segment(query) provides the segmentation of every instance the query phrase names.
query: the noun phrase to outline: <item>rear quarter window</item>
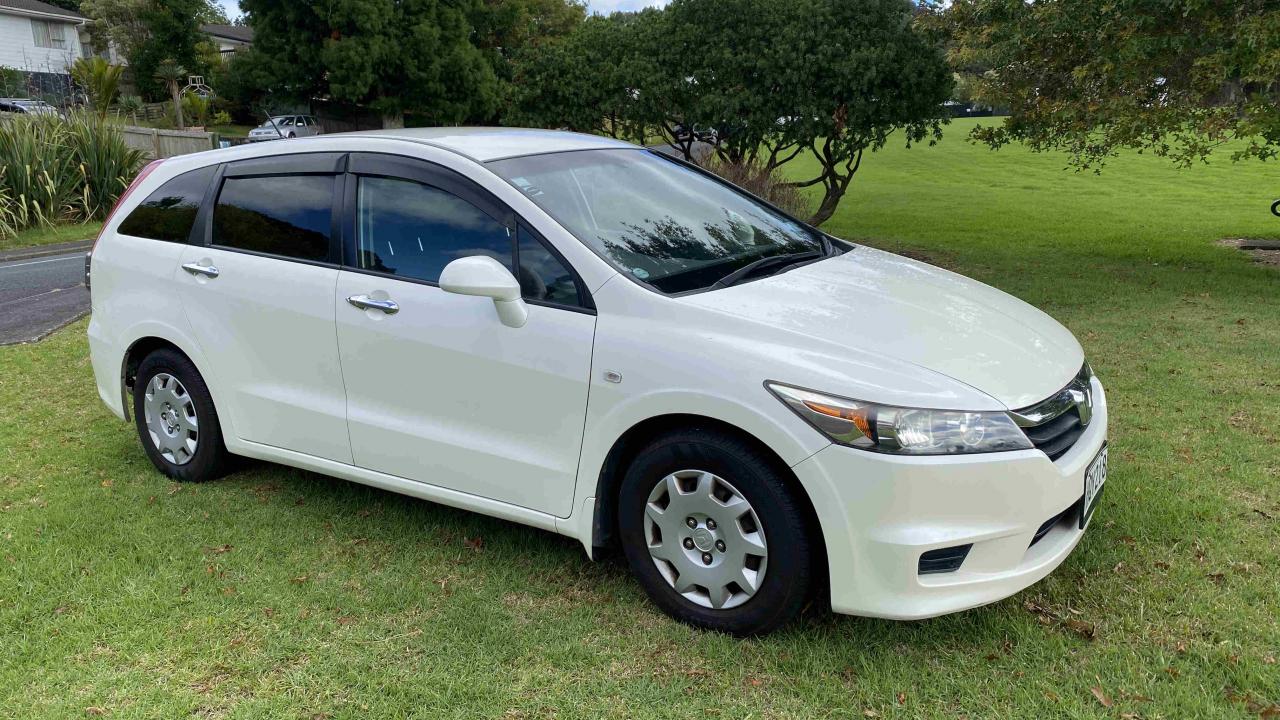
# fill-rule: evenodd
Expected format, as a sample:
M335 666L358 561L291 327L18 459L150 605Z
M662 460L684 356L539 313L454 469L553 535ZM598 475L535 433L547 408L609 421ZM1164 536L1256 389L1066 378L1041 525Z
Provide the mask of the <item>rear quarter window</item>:
M170 179L150 195L122 221L118 229L119 233L143 238L182 243L187 242L193 225L217 166L212 166L187 172Z

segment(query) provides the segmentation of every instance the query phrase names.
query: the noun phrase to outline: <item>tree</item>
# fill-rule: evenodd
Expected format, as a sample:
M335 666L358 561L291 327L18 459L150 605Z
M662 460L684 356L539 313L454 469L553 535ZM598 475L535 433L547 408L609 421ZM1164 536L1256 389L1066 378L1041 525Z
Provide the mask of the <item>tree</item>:
M973 137L995 148L1019 140L1036 150L1064 149L1078 168L1098 167L1123 147L1168 157L1182 167L1207 158L1216 148L1233 139L1243 141L1232 157L1272 158L1280 148L1280 4L1272 0L1237 0L1233 2L1204 2L1200 0L1113 0L1104 4L1091 0L957 0L946 10L937 9L935 22L951 35L950 58L955 65L980 65L991 69L979 77L975 93L987 104L1009 106L1010 115L1001 126L978 127Z
M176 124L179 130L184 127L184 121L182 104L180 100L182 81L186 77L187 70L171 59L165 59L159 63L154 73L154 79L160 81L167 87L172 100L176 118Z
M607 16L591 15L569 35L559 40L525 48L515 58L515 73L511 101L503 119L506 124L559 128L644 142L646 128L638 107L638 90L657 70L647 53L651 44L646 35L655 31L659 11L650 9L637 13L615 13Z
M93 110L101 117L105 117L108 109L115 98L124 68L118 65L113 65L99 57L77 59L71 68L71 75L84 91Z
M384 127L403 126L405 111L418 113L431 123L451 124L490 116L497 108L498 80L484 53L473 44L469 11L475 11L475 2L454 2L447 0L242 0L241 6L249 15L255 31L254 51L271 60L263 65L269 86L302 103L318 95L367 106L382 114Z
M910 0L675 0L664 9L585 22L568 40L534 56L521 68L528 83L519 99L519 115L553 126L562 117L571 128L621 127L640 137L653 130L693 160L693 128L712 128L717 134L715 152L723 162L755 164L768 174L807 152L820 166L812 176L789 183L796 188L820 187L824 194L809 222L820 224L830 218L852 182L866 151L881 148L895 132L907 144L939 138L953 79L938 45L915 28Z
M579 0L479 0L470 14L475 44L486 56L500 81L506 85L514 79L513 56L523 50L537 47L570 34L586 18L586 5Z
M170 59L199 73L207 69L198 47L207 40L199 26L206 23L226 21L225 13L211 0L83 0L82 12L93 19L91 31L96 40L109 42L115 45L126 58L133 81L144 96L154 100L165 96L167 89L154 79L156 70L163 60Z

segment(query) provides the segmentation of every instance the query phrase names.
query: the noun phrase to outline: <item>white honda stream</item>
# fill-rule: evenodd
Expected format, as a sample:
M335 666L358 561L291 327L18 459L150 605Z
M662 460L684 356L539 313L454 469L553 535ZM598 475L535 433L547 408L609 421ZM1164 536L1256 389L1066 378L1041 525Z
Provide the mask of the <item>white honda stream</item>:
M116 207L90 257L93 316L88 330L98 393L117 416L134 419L145 452L164 475L188 482L215 478L234 454L273 461L511 520L578 538L591 556L618 546L653 602L680 621L737 634L765 633L790 619L816 594L838 612L909 620L990 604L1036 582L1062 562L1080 540L1106 476L1107 415L1103 392L1072 335L1049 316L995 289L919 262L832 238L693 166L611 139L550 131L451 128L338 135L187 155L148 165Z

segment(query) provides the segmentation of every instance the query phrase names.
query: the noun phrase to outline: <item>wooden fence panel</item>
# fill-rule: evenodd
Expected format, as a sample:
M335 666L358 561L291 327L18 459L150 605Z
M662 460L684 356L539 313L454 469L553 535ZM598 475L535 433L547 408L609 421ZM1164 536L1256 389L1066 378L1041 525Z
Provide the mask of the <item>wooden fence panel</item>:
M124 126L122 130L125 141L129 146L140 150L153 159L159 159L208 150L214 148L214 134L200 131L185 131L167 130L130 126Z

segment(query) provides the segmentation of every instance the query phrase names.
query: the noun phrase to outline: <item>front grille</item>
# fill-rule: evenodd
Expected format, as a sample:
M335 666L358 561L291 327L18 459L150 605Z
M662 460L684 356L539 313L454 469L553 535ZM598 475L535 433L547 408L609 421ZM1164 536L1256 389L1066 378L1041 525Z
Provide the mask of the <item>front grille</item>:
M1056 460L1069 450L1083 433L1085 429L1081 424L1078 410L1074 407L1060 415L1039 425L1022 428L1025 434L1035 447L1041 450L1052 460Z
M1069 384L1057 393L1033 406L1012 412L1011 415L1033 445L1045 453L1052 461L1066 454L1081 436L1092 418L1093 405L1092 386L1092 371L1086 362Z

